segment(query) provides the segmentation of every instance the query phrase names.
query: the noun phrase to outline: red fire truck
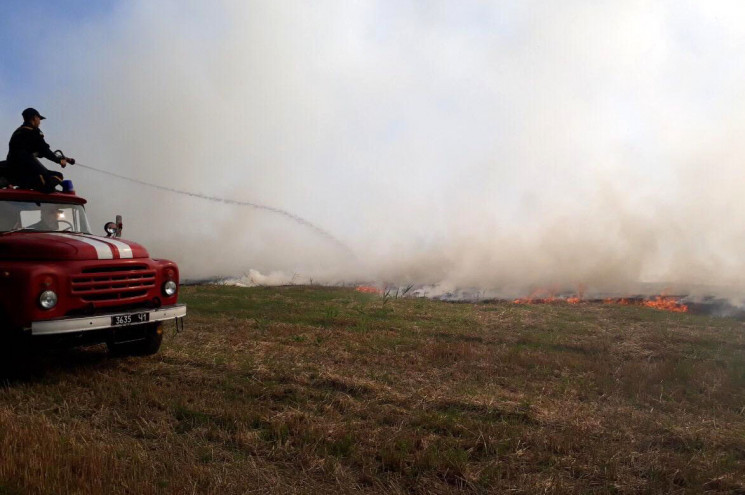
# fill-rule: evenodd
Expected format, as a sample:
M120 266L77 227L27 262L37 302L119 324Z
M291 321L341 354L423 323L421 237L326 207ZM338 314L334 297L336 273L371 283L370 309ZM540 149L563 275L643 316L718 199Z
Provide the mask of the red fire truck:
M0 191L0 344L7 349L14 344L88 345L105 342L112 353L145 355L156 353L162 343L162 323L171 322L178 328L186 312L186 305L178 304L179 274L177 265L171 261L151 258L145 248L139 244L121 239L121 221L106 223L106 237L93 235L87 221L85 209L86 200L71 191L46 194L35 191L7 188Z

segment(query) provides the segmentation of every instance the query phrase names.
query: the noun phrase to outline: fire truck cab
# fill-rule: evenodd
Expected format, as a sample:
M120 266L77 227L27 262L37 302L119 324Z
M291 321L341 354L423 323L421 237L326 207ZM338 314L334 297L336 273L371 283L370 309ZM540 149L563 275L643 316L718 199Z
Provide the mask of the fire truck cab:
M156 353L161 345L163 322L172 322L178 327L186 313L186 305L178 304L179 274L177 265L171 261L151 258L144 247L136 243L120 239L121 224L106 224L107 237L92 235L85 211L86 200L71 191L46 194L35 191L8 188L0 190L0 340L0 345L7 348L15 343L40 343L56 345L87 345L105 342L112 353L145 355Z

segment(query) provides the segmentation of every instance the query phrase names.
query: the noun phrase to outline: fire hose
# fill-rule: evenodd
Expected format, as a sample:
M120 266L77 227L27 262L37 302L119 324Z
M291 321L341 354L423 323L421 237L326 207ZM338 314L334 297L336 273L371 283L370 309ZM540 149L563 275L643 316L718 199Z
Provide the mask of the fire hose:
M152 183L129 177L104 170L80 163L76 163L74 159L68 159L59 149L55 153L60 152L59 157L67 159L68 163L90 170L136 184L155 189L172 193L191 197L213 202L252 208L269 212L283 216L312 230L317 234L325 238L350 255L354 256L353 251L347 246L331 234L322 228L303 218L282 209L247 201L241 201L217 197L195 192L182 190Z

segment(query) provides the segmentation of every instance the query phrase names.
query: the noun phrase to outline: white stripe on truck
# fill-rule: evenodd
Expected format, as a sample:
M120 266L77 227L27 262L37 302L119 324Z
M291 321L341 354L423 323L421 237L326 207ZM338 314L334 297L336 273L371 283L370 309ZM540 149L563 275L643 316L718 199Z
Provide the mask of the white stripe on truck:
M124 242L110 238L107 238L105 242L114 245L118 249L120 258L127 259L133 258L132 248Z
M67 239L79 241L87 244L93 247L96 251L98 259L113 259L113 251L110 246L104 242L86 237L62 233L48 233L51 235L62 237Z

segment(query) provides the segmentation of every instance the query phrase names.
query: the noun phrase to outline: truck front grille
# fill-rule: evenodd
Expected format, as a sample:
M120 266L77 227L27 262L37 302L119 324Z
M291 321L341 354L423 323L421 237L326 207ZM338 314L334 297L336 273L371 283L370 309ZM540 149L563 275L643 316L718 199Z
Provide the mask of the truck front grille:
M82 274L71 276L71 293L86 302L124 302L141 297L147 294L148 290L155 287L155 270L143 264L134 265L97 267L84 268Z

